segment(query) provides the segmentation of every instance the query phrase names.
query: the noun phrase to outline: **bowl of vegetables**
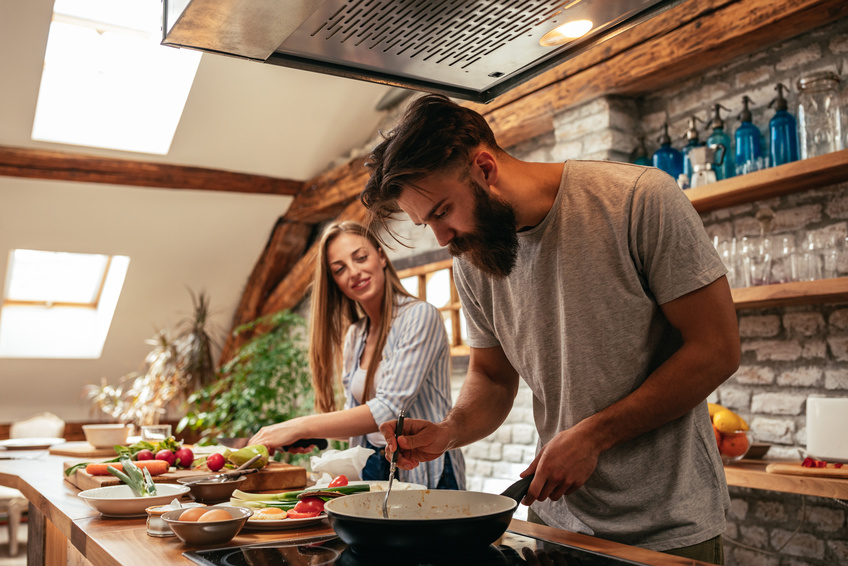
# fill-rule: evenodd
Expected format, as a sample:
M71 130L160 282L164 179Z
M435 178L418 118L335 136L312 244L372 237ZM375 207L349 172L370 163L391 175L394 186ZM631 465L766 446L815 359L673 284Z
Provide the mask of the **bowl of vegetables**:
M78 494L87 504L106 517L117 517L146 516L146 509L152 506L163 505L188 493L190 488L186 486L171 484L157 484L155 494L144 496L139 495L128 485L120 485L100 487L83 491Z

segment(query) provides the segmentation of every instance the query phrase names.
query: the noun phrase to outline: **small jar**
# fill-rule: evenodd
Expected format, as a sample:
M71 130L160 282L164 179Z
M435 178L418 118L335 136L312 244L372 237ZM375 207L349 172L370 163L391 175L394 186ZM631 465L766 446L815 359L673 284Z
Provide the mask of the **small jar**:
M820 71L802 77L796 82L799 90L797 111L801 160L844 149L843 124L843 104L839 77L831 71Z
M147 515L147 535L155 537L169 537L175 535L167 523L162 519L162 515L177 508L171 505L162 505L160 506L151 506L146 509ZM187 503L181 505L181 508L200 507L205 507L205 504L197 503Z

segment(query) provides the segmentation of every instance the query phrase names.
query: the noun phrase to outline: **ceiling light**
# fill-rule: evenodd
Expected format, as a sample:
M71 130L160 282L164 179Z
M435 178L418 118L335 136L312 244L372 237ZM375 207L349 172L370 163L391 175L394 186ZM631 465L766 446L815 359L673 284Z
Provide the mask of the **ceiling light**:
M555 28L544 35L539 41L540 45L548 47L554 47L563 45L585 35L591 31L594 26L593 21L582 19L569 21Z

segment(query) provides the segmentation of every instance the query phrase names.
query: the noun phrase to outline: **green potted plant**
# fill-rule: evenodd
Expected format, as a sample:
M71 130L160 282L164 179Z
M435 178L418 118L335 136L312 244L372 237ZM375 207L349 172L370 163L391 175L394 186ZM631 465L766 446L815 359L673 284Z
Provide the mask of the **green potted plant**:
M200 444L213 442L220 437L250 437L263 426L310 414L313 410L314 400L304 332L306 324L302 317L289 311L284 310L242 325L233 330L237 334L252 331L258 327L271 329L244 344L232 359L219 368L216 381L194 392L188 399L189 410L177 427L177 431L189 428L200 433Z

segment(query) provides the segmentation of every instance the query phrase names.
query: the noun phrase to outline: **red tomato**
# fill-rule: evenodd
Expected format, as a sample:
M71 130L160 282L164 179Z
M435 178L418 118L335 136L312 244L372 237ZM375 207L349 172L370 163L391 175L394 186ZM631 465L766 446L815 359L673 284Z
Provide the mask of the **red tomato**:
M349 482L348 483L348 478L344 475L340 475L332 480L327 487L338 487L347 486Z
M324 511L324 501L318 497L305 497L296 504L293 510L297 513L313 514L312 517Z
M300 513L290 509L287 513L286 518L291 519L302 519L316 517L320 515L320 512L308 512Z

